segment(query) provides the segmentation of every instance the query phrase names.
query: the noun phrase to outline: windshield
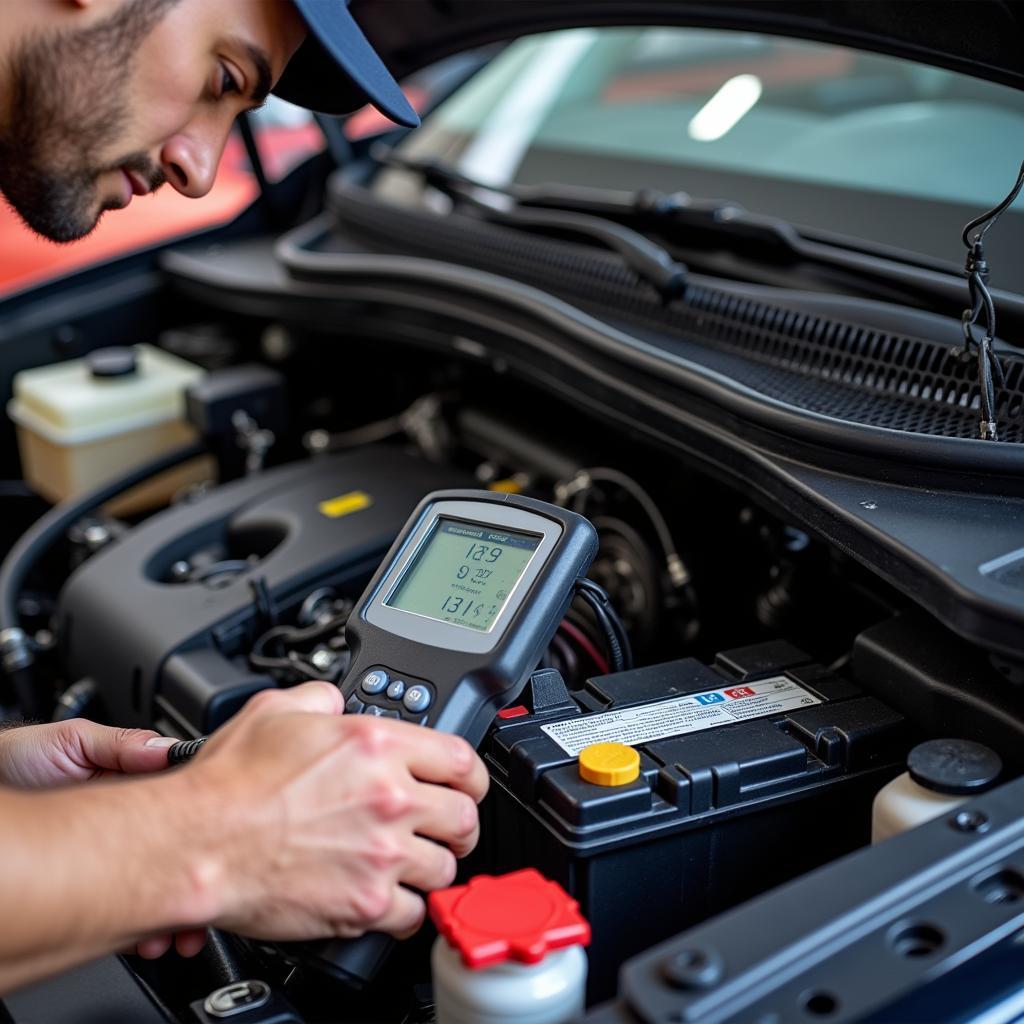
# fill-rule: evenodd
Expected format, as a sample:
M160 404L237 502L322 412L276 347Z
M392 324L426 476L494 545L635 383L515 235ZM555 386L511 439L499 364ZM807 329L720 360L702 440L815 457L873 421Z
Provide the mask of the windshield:
M960 230L967 220L998 202L1009 190L1024 152L1024 93L940 69L843 48L756 34L694 29L571 29L517 40L435 111L402 146L406 156L441 159L471 177L493 185L559 183L626 189L648 187L734 201L757 213L778 216L804 227L841 233L963 264ZM1024 290L1024 267L1018 256L1024 236L1024 220L1015 209L989 237L994 285Z

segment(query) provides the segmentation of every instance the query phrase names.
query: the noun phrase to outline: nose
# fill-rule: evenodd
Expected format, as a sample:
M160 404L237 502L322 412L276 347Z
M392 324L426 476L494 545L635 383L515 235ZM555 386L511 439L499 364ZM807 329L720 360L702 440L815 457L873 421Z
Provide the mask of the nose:
M159 157L161 167L172 187L183 195L192 198L200 198L208 193L213 185L220 159L231 125L224 129L202 133L192 132L181 132L167 139L161 149Z

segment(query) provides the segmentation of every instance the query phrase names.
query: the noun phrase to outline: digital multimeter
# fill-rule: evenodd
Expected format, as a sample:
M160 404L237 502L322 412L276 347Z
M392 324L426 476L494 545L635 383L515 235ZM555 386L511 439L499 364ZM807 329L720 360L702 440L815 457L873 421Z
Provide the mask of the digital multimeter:
M429 494L418 506L355 607L345 629L353 657L342 687L347 711L403 720L461 735L478 747L497 712L519 696L541 659L573 599L576 581L586 574L598 550L595 528L580 515L528 497L485 491L442 491ZM358 987L370 980L389 951L391 938L372 932L359 939L287 944L278 947L291 961L326 971Z
M599 545L593 525L577 514L527 497L483 491L448 491L431 493L417 508L349 618L345 633L354 656L343 684L347 712L402 719L464 736L473 746L480 744L496 712L518 695L537 666L572 600L576 580L587 572Z

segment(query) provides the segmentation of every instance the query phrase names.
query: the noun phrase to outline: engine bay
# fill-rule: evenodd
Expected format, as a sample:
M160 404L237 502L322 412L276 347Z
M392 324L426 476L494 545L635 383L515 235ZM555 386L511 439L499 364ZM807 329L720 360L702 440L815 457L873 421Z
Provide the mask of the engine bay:
M636 667L616 671L599 623L585 603L573 603L520 699L498 714L479 748L491 776L479 847L462 866L460 879L534 868L570 893L592 928L586 1000L594 1007L616 996L619 966L652 946L871 843L872 800L902 770L915 743L951 735L986 743L1014 772L1022 723L1013 713L1014 664L961 640L838 546L825 542L774 505L626 428L511 379L501 369L426 358L400 346L362 354L354 377L382 381L388 396L301 397L319 376L310 344L271 325L262 333L263 348L276 353L292 414L257 459L240 459L259 424L204 436L224 482L183 485L166 508L112 515L109 502L76 519L24 576L16 611L32 650L19 693L32 693L42 714L150 728L187 740L212 732L261 689L344 678L350 657L344 629L354 603L415 504L430 490L467 486L537 498L585 515L598 531L599 549L589 575L607 592L627 631ZM392 952L377 981L361 992L264 944L215 933L199 961L129 959L131 970L177 1020L215 988L249 977L264 979L298 1020L431 1020L430 927ZM640 773L625 785L606 786L582 780L577 760L587 744L611 739L639 752ZM239 368L209 357L210 333L196 329L189 354L210 361L208 381L230 380ZM18 650L4 649L10 676ZM182 351L182 333L163 340ZM382 413L366 419L360 404Z
M1018 1021L1024 1011L1024 666L1023 301L1016 255L1024 163L1011 184L1024 81L1013 4L946 5L915 19L892 4L812 5L346 0L395 82L411 134L366 108L345 119L282 108L286 71L207 168L188 167L192 147L162 146L172 187L240 205L143 233L76 247L39 272L27 238L15 246L0 321L0 546L0 795L35 857L11 835L4 875L15 958L31 923L52 929L0 982L0 1024L219 1024L565 1024L746 1024ZM79 733L135 741L133 766L85 758L37 786L13 770L36 737ZM251 76L229 60L198 107L206 130ZM313 692L315 713L221 751L268 705L295 709ZM115 206L146 190L126 163ZM413 932L388 913L400 904L427 917ZM296 813L294 779L310 783Z

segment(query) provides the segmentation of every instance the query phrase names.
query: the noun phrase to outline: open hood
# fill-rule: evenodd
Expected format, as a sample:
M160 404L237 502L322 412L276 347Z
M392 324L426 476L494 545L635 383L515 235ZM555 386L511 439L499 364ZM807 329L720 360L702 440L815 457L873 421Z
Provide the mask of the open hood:
M608 25L682 25L757 31L849 46L923 62L1024 89L1024 6L1007 0L802 0L719 0L701 3L684 0L383 0L351 0L351 10L386 63L399 78L454 53L522 35L561 28ZM362 99L353 92L353 107Z

